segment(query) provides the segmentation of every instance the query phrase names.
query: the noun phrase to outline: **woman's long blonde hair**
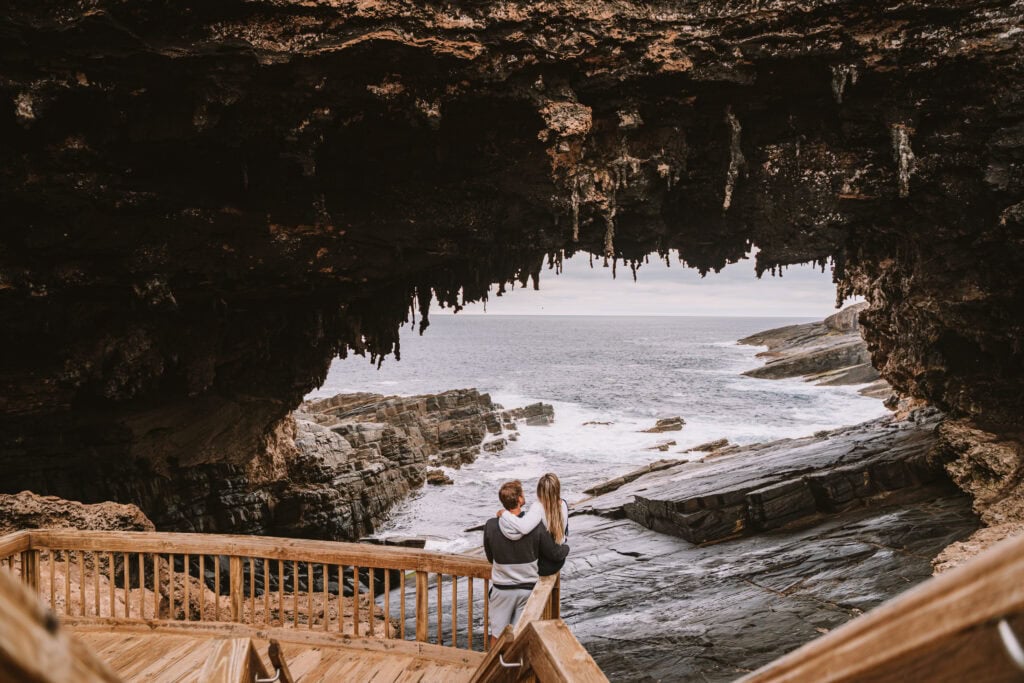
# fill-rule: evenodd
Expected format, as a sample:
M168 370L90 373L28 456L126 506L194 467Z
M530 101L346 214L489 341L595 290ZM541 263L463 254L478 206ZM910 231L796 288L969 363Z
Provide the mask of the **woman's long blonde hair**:
M538 482L537 491L537 496L544 509L548 529L555 542L561 544L565 537L565 520L563 516L561 501L560 482L557 476L551 472L542 476Z

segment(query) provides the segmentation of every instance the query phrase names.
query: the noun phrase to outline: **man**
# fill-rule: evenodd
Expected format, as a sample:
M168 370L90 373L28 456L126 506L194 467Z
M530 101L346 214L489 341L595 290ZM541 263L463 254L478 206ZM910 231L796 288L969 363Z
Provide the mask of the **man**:
M561 562L569 554L569 547L566 543L556 544L543 524L537 525L533 530L517 540L511 541L503 535L499 527L499 519L495 517L488 520L484 528L484 548L487 559L492 563L490 598L490 631L487 644L489 649L493 640L499 637L505 626L515 623L522 611L539 576L538 565L540 558L553 562ZM508 513L518 516L522 514L522 506L525 502L521 482L517 480L504 483L499 490L499 500Z

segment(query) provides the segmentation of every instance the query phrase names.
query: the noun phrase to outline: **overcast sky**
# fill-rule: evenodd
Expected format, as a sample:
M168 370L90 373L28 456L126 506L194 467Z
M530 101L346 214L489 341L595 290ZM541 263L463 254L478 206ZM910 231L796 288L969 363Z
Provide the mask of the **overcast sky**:
M596 259L592 270L585 253L565 262L562 275L546 269L542 271L539 291L517 288L498 298L492 293L485 312L492 315L586 315L763 316L824 317L834 312L835 288L831 281L831 272L808 266L791 266L778 278L766 273L759 281L755 276L753 259L749 258L703 278L696 271L682 266L673 257L671 268L654 260L638 270L638 280L634 284L629 268L620 265L614 281L609 267L604 269ZM483 304L473 304L465 308L459 315L485 313Z

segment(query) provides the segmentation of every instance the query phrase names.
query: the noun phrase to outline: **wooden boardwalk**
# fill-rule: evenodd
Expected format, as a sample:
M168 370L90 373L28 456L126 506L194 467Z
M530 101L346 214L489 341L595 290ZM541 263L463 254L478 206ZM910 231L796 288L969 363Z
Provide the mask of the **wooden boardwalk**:
M559 618L559 575L539 579L514 629L507 625L497 645L484 652L484 634L488 632L490 564L480 558L402 548L266 537L48 529L20 531L0 538L0 679L42 683L118 683L128 681L199 681L221 683L348 681L426 683L472 681L476 683L534 680L544 683L608 683L601 671Z
M433 683L469 681L477 667L477 663L469 664L394 652L372 652L355 648L315 646L282 642L283 654L295 679L303 683L350 680L377 683ZM204 664L222 642L216 638L198 638L190 634L150 633L119 633L100 628L72 629L81 641L109 665L122 680L155 683L199 682ZM267 669L272 672L274 668L266 654L269 646L267 641L253 640L254 644Z

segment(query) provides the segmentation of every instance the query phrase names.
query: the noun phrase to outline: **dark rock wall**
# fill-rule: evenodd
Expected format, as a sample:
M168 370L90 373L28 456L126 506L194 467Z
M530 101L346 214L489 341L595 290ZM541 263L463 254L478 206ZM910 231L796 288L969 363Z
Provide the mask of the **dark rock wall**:
M450 306L485 297L489 284L536 280L544 263L583 250L612 265L635 268L676 248L686 264L707 272L759 247L758 272L797 262L832 263L841 296L862 293L872 305L862 322L875 365L894 387L1000 431L1019 424L1024 407L1021 337L1024 131L1021 7L1008 1L933 2L606 3L587 1L427 5L399 2L333 6L293 2L11 1L0 12L0 456L5 489L32 488L88 500L101 495L97 473L130 489L153 487L174 468L209 465L241 474L301 397L320 383L337 352L397 353L397 330L416 300L424 323L431 296ZM233 477L220 473L208 487L227 486Z

